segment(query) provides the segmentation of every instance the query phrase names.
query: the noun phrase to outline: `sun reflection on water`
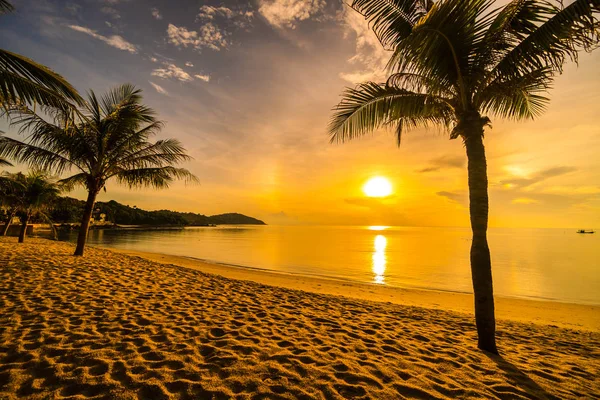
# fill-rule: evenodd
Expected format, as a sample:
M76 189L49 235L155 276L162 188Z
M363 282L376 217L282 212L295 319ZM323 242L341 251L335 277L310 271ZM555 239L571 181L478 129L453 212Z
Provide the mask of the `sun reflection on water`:
M384 275L386 267L386 259L385 250L387 246L387 239L382 235L376 235L374 241L374 252L372 256L372 270L375 275L374 278L374 283L384 284Z

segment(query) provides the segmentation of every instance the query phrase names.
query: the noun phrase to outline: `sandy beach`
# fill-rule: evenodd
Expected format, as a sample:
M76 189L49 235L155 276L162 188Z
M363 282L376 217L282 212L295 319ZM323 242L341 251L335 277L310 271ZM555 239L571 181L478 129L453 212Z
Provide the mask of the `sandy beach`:
M599 307L498 298L498 340L501 356L490 356L476 349L476 337L469 295L382 287L223 266L182 258L142 253L132 254L90 247L84 258L72 257L72 244L30 238L19 246L14 238L0 238L0 399L28 398L33 399L332 399L355 398L366 399L429 398L545 399L600 398L600 311Z

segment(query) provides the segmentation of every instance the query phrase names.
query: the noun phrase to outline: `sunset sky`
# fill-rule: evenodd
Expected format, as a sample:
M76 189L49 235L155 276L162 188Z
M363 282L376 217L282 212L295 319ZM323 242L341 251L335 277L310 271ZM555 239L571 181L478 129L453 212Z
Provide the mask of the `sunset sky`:
M415 131L406 135L399 149L392 134L384 132L342 145L329 145L326 126L343 88L367 80L382 80L387 55L360 16L334 0L260 0L252 2L149 1L143 0L85 0L79 1L13 0L17 12L0 17L0 45L51 67L69 80L82 94L90 87L100 94L110 87L129 81L143 89L145 103L157 110L160 118L168 124L160 136L180 139L195 160L185 166L199 177L201 184L187 187L181 182L164 191L133 190L110 183L98 200L113 200L147 209L168 209L209 214L240 212L276 224L468 226L466 159L461 140L451 140L441 131ZM544 116L536 121L516 122L496 120L486 134L491 202L490 225L498 227L557 227L600 228L600 51L581 55L579 67L570 63L551 91L552 103ZM386 176L393 185L393 195L383 198L366 197L360 188L371 176ZM14 136L4 121L0 129ZM82 189L70 195L84 199Z

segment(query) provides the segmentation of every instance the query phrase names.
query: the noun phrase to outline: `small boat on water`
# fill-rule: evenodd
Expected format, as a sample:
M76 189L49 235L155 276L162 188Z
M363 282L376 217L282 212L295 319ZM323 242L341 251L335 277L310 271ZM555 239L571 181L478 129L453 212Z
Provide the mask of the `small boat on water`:
M582 230L578 230L577 233L582 234L592 234L596 232L593 230L588 230L580 229Z

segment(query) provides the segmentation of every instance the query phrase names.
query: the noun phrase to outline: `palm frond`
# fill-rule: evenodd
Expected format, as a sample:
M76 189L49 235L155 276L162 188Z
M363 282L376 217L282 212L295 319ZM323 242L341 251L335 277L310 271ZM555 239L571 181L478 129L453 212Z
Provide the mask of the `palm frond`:
M389 61L389 67L394 72L409 73L418 75L430 80L437 81L439 87L448 87L460 95L463 107L467 106L468 99L466 95L468 83L464 77L473 69L472 48L481 41L494 16L494 12L489 10L494 2L490 0L448 0L443 2L439 2L424 16L415 25L410 35L399 43Z
M14 104L18 103L41 104L53 106L63 106L67 103L82 104L82 99L74 88L61 76L50 69L26 57L4 50L0 49L0 94L5 102Z
M88 186L88 174L82 172L66 178L59 180L58 183L65 191L72 191L75 187L79 186L86 187Z
M564 8L553 7L545 9L545 15L535 17L534 23L543 18L543 22L534 30L509 51L498 63L488 76L493 79L499 76L523 74L533 70L548 67L561 71L564 63L568 58L577 62L579 50L592 48L600 42L597 14L600 10L600 0L576 0Z
M8 13L14 11L14 7L11 3L6 0L0 0L0 14L3 14Z
M164 167L128 169L130 170L122 170L115 175L118 182L126 185L131 188L138 187L153 187L159 189L168 188L171 183L176 179L180 179L189 182L196 182L198 181L197 177L184 168L177 168L170 166L166 166Z
M9 167L13 166L9 161L3 158L0 158L0 166L5 167Z
M369 82L360 85L356 88L346 90L340 103L334 110L335 111L329 126L329 131L332 142L343 142L365 134L385 125L397 124L401 132L404 128L421 126L426 127L430 124L440 124L448 127L452 120L452 108L446 99L426 94L412 92L405 89Z
M69 170L74 164L67 158L54 152L41 147L22 142L11 138L4 137L0 137L0 157L7 157L13 159L18 162L27 164L32 168L36 168L48 171L55 171L58 175Z
M545 109L549 101L544 95L550 88L553 81L553 71L549 66L532 71L521 76L511 77L500 77L489 85L480 93L476 95L474 101L481 112L486 113L490 112L496 115L504 118L523 119L531 119L541 114Z
M355 10L363 15L384 47L393 49L399 42L410 34L414 25L428 10L429 2L425 2L410 0L355 0L349 5Z

